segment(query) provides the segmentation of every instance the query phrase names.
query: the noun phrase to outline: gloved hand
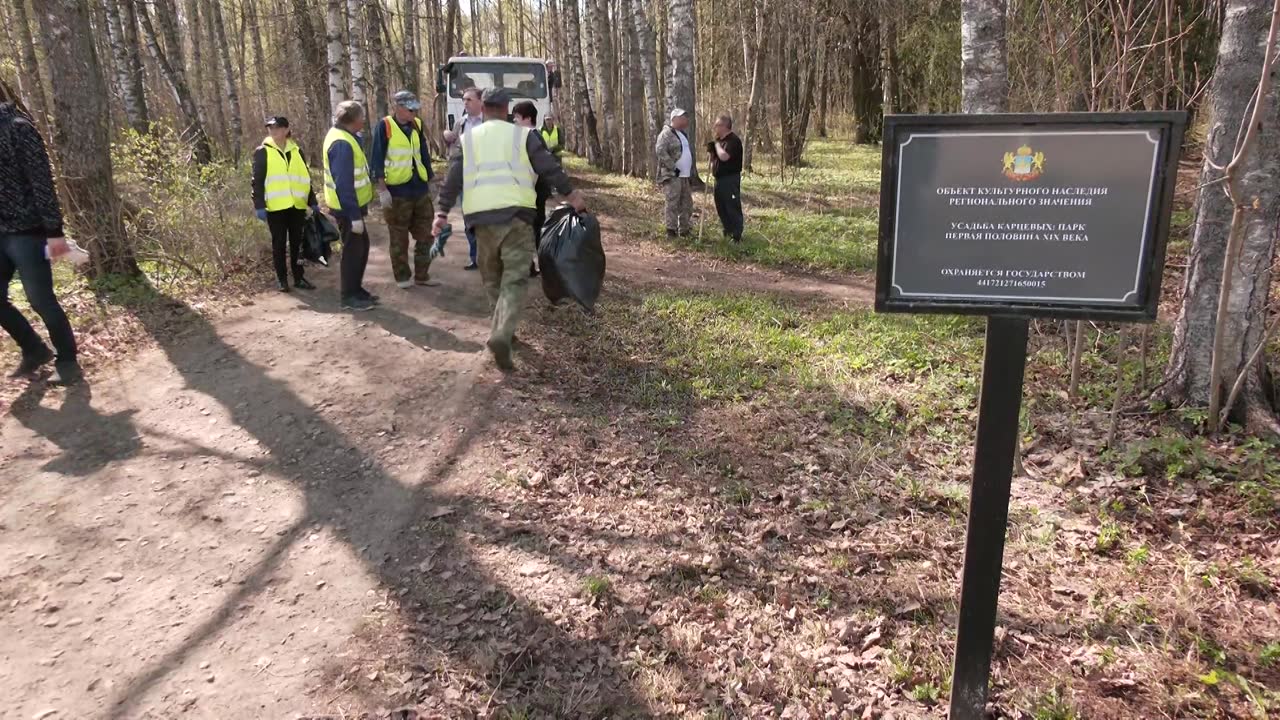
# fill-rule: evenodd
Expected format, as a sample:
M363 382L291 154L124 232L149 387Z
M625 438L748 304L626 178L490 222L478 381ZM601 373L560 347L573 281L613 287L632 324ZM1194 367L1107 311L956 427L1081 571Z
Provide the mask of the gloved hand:
M444 256L445 244L451 233L451 224L445 224L438 233L435 241L431 247L430 252L430 258L434 260L435 258Z
M308 219L320 211L317 205L311 205L307 209L306 215Z
M363 220L357 220L352 222L351 229L353 234L361 235L365 233L365 225Z
M257 209L255 212L257 219L265 222L267 219L267 211L264 209Z
M392 196L388 190L378 190L378 196L380 207L386 208L390 207L392 200Z

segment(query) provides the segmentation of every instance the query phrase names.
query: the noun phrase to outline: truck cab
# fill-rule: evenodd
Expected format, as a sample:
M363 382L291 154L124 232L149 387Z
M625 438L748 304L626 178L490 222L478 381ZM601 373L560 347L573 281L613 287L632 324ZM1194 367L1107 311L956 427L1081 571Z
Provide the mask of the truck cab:
M561 87L560 76L553 62L542 59L500 56L475 57L466 55L453 57L437 70L437 91L444 99L443 117L445 130L453 130L465 115L462 96L469 87L476 87L482 90L492 87L506 88L512 99L511 105L527 100L533 102L538 111L538 124L553 111L554 94Z

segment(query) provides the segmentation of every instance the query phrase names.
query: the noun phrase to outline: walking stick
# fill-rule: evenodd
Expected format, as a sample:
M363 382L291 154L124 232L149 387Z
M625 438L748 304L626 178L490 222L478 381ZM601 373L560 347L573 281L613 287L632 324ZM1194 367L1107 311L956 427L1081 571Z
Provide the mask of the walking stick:
M703 237L703 229L705 222L707 212L706 203L709 184L704 179L703 184L703 190L702 194L703 198L703 203L699 218L698 243L701 244Z

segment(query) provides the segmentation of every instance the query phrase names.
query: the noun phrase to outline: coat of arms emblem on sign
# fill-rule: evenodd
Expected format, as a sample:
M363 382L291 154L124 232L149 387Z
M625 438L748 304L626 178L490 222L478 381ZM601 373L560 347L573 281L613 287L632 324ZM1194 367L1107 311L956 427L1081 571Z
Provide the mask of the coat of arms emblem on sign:
M1041 176L1044 170L1045 157L1043 152L1034 151L1029 145L1024 144L1014 152L1006 152L1003 157L1003 174L1010 179L1017 181L1027 181L1034 180Z

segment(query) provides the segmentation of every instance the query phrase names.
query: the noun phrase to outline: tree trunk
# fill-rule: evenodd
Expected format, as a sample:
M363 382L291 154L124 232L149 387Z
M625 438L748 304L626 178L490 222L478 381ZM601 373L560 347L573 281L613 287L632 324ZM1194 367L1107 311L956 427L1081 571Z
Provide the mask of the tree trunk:
M197 96L208 100L206 107L212 106L212 124L228 142L227 147L233 146L231 127L222 98L222 93L218 90L220 73L219 45L216 39L216 31L213 20L212 6L221 0L205 0L200 16L200 29L206 33L203 46L206 53L207 68L200 68L204 83L197 92ZM209 119L207 110L205 117Z
M209 114L206 92L202 35L203 27L200 21L199 0L185 0L182 10L182 17L178 18L175 12L174 27L179 32L175 45L180 44L184 38L189 38L190 44L189 62L182 62L189 81L193 99L204 122L204 127L212 139L217 136L218 128ZM166 28L166 44L169 44ZM185 32L183 32L183 23L185 23Z
M748 102L744 128L743 147L744 147L743 166L745 171L752 171L754 149L757 143L756 135L760 121L760 108L765 92L765 63L767 55L768 40L764 33L768 9L768 0L757 0L754 10L755 39L752 63L750 96Z
M1173 346L1161 395L1175 404L1210 405L1212 349L1228 239L1233 223L1233 202L1222 192L1220 167L1227 165L1234 155L1237 132L1251 108L1251 99L1258 84L1273 9L1253 0L1233 0L1228 4L1216 68L1206 102L1211 121L1200 180L1202 185L1185 283L1182 307L1176 323ZM1275 223L1280 210L1280 128L1275 124L1278 112L1275 86L1260 101L1254 148L1243 161L1238 180L1240 250L1227 303L1220 382L1228 389L1260 343L1267 318L1267 300L1273 277L1271 268L1276 252ZM1232 416L1252 429L1277 430L1271 397L1272 381L1265 360L1251 365Z
M692 140L698 137L696 127L695 52L696 29L693 0L669 0L669 25L668 46L670 50L670 68L667 92L667 110L680 108L689 112L689 126L687 134Z
M347 19L349 24L348 43L349 62L351 74L352 98L361 104L367 113L373 113L368 104L368 96L369 88L364 59L364 45L365 36L361 26L364 16L362 9L363 0L347 0Z
M346 28L345 5L344 0L328 0L326 20L327 67L331 116L336 114L338 104L346 99L346 88L342 71L346 61L343 37Z
M897 39L895 22L892 16L885 15L881 20L881 48L882 60L881 81L883 93L882 108L884 116L897 113L897 58L896 47Z
M261 21L255 0L244 0L244 5L246 30L250 36L255 70L255 88L257 92L259 115L265 117L270 111L268 107L269 97L266 80L267 72L261 26ZM311 96L311 76L320 71L318 65L305 71L301 88L304 98L304 105L309 115L314 111ZM309 65L311 59L303 51L304 64ZM308 18L307 26L311 26ZM311 114L309 119L316 117Z
M87 0L41 0L38 17L52 86L60 90L54 94L51 117L53 146L56 152L68 225L78 238L86 241L95 273L137 274L139 270L130 247L113 178L110 154L111 129L108 93L92 40Z
M653 29L644 15L644 0L624 0L630 4L635 42L638 50L641 78L643 85L645 116L645 133L640 150L645 158L646 171L649 177L656 177L656 157L652 151L662 124L661 100L659 93L657 64Z
M495 8L497 28L498 51L498 55L504 56L508 55L506 39L506 26L504 10L502 0L493 0Z
M21 59L25 71L17 73L19 88L40 125L47 123L49 107L42 83L40 69L32 35L32 29L25 0L11 0L14 11L14 23L17 27L18 34L21 45Z
M366 0L365 6L366 14L366 30L369 44L368 53L368 69L369 87L373 96L372 103L373 107L367 110L375 117L385 117L389 112L389 96L385 70L386 66L383 41L383 24L381 16L380 0Z
M415 0L404 0L403 16L403 28L405 51L405 75L407 80L406 89L417 95L420 91L420 68L418 59L417 38L418 34L416 13L417 9Z
M584 68L580 32L581 24L577 4L574 0L568 0L563 4L569 57L566 63L570 71L577 105L575 110L582 123L582 131L588 162L601 163L602 151L596 125L596 118L590 102Z
M628 158L627 172L639 178L649 175L649 164L653 154L649 149L651 142L646 131L647 123L644 101L644 81L639 56L641 55L633 8L638 0L620 0L618 16L621 26L625 48L621 54L624 70L625 81L624 86L627 91L627 118L622 127L627 136Z
M993 113L1006 111L1008 104L1008 83L1006 37L1006 0L961 0L961 70L963 91L962 100L962 113Z
M219 63L221 67L224 88L229 108L229 129L232 157L238 167L240 160L243 138L242 117L240 99L226 36L224 20L219 0L211 0L208 7L210 11L209 21L213 29Z
M144 82L141 65L137 60L135 48L131 59L122 12L124 10L128 20L136 25L136 19L132 10L132 0L120 0L120 2L106 2L105 8L108 15L107 26L112 52L115 59L115 71L123 105L128 123L137 133L144 134L149 131L149 121L146 104Z
M212 158L212 148L196 103L186 79L181 63L180 44L172 14L172 8L167 6L168 0L154 0L158 22L165 28L165 44L177 53L171 56L162 49L149 13L144 6L140 6L138 16L150 52L171 90L182 114L185 125L183 136L192 143L195 161L201 164L208 163Z
M818 83L819 87L818 108L815 131L818 137L827 138L827 121L829 97L828 89L830 80L830 68L829 51L830 43L825 32L820 31L817 63L819 67L819 78Z
M471 55L480 55L478 20L479 13L478 4L479 0L469 0L471 31L471 42L472 48Z
M588 13L589 27L594 40L594 47L598 111L602 112L604 124L602 141L604 153L602 164L607 170L619 170L621 144L617 116L617 83L614 79L617 73L613 58L613 48L609 30L610 24L607 15L607 6L602 6L600 0L586 0L585 6Z
M326 104L326 75L331 83L333 77L320 44L318 31L312 20L312 10L307 0L292 0L293 11L291 22L294 28L305 66L304 79L304 108L307 115L306 126L310 130L303 144L309 158L318 158L322 142L321 137L329 123L334 105L331 96ZM276 109L272 108L267 111L273 113Z

